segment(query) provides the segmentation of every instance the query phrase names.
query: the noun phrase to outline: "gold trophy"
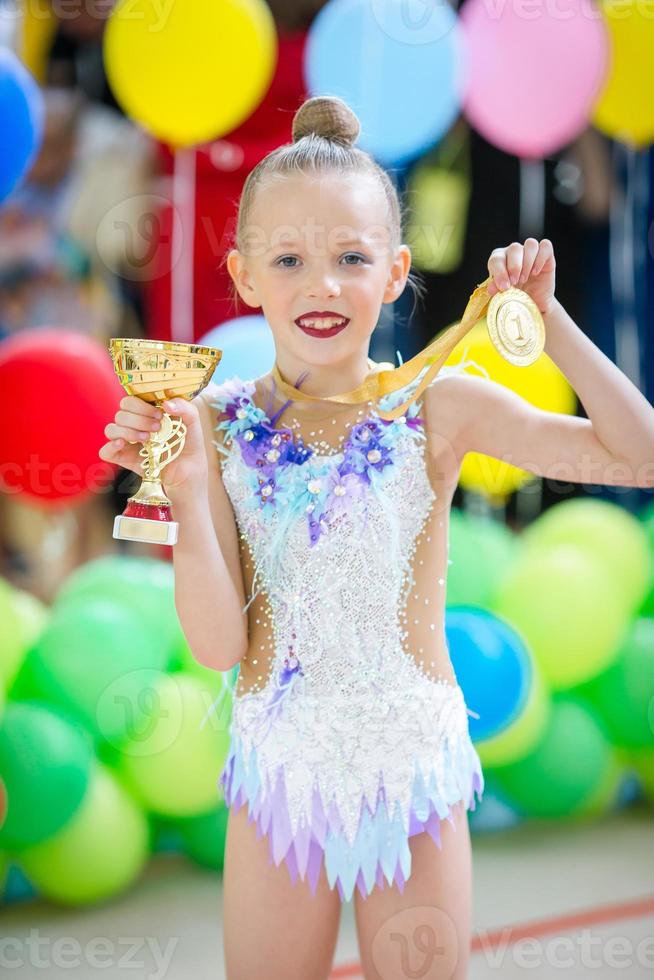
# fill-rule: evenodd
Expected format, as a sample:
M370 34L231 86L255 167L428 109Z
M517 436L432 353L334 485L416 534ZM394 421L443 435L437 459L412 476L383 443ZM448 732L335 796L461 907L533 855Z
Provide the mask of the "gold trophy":
M182 397L190 401L207 386L222 356L222 351L214 347L176 342L126 338L110 338L109 349L117 375L125 391L159 407L167 398ZM144 475L137 493L129 498L125 511L114 519L113 538L157 544L174 545L178 537L178 523L171 519L171 502L164 492L161 481L161 471L180 454L184 446L186 427L181 418L174 418L164 411L159 431L150 433L140 450Z

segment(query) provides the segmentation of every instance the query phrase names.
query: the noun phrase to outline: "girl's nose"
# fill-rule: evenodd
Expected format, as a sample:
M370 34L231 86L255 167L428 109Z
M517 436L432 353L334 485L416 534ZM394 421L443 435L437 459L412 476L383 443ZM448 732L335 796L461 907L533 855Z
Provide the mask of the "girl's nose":
M308 287L307 292L307 296L332 296L340 294L340 285L335 277L327 276L322 277L316 277Z

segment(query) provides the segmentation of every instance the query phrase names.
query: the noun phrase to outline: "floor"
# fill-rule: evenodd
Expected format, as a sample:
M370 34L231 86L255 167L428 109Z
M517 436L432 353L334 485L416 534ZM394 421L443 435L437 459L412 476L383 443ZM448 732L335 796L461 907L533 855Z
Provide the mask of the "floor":
M654 976L654 811L637 803L592 825L527 824L506 830L473 834L475 880L473 953L469 980L561 977L634 980ZM69 911L32 900L12 903L0 914L0 970L23 980L46 976L51 980L76 976L112 980L128 976L152 980L178 980L192 976L198 980L221 980L223 976L220 919L222 897L220 875L196 868L177 854L157 854L147 872L130 893L91 909ZM341 929L332 978L361 978L351 902L343 908ZM380 980L397 980L425 975L417 967L400 974L390 972Z

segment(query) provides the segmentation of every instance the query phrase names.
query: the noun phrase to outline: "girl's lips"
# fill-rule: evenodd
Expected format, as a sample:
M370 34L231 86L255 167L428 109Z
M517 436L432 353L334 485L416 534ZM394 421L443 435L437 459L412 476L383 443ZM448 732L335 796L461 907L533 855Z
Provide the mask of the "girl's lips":
M344 330L350 321L346 320L343 324L327 329L317 329L304 326L299 323L297 325L301 331L310 336L320 338L329 338L334 336Z

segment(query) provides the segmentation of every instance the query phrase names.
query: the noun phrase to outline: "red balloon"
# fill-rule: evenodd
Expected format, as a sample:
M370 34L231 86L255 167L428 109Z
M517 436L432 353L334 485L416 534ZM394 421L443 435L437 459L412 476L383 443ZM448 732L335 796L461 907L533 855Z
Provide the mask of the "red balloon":
M117 467L98 458L98 450L107 441L103 429L112 420L124 391L117 378L108 349L96 340L76 331L53 327L38 327L0 341L0 386L5 416L0 429L0 488L6 492L23 495L45 506L64 505L102 491L114 477Z

